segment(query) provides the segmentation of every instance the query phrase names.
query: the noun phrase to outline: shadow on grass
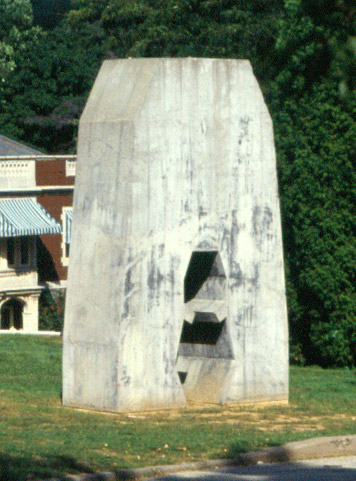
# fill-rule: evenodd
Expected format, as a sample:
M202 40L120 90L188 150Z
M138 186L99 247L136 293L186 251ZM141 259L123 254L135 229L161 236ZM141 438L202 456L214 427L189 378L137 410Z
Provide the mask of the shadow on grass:
M0 481L13 481L37 479L48 479L52 477L64 478L66 474L73 473L93 473L94 471L89 467L76 461L75 459L69 456L47 456L46 458L36 459L36 457L31 457L11 456L7 454L0 454Z
M243 466L248 466L253 465L259 463L286 463L292 461L292 456L290 452L285 447L281 446L269 446L271 447L264 448L259 451L253 451L247 452L243 449L231 449L228 455L229 459L233 460L237 464Z
M168 474L164 477L156 477L155 480L176 481L227 481L250 479L256 481L307 481L356 481L356 469L330 464L330 460L326 460L319 466L305 465L291 461L291 456L287 449L282 447L258 456L258 464L252 453L242 454L236 454L235 459L226 459L224 465L217 470L206 466L198 467L205 473L191 472L192 466L182 465L182 471L186 471L184 475L176 474ZM98 474L93 478L94 471L88 466L78 462L70 456L48 456L44 459L27 458L0 454L0 481L30 481L47 480L51 478L64 479L72 473L87 473L90 480L95 481L105 481L109 479L117 481L132 481L137 479L133 471L127 470L119 470L110 477ZM157 472L161 471L157 467Z
M48 455L47 457L39 459L32 457L10 456L11 455L0 453L0 481L31 481L48 480L54 478L64 480L71 475L86 474L90 475L96 472L89 466L79 462L74 458L69 456L55 455ZM113 473L116 481L128 481L137 479L132 471L123 469ZM95 476L95 481L107 481L107 477L101 476L100 473Z

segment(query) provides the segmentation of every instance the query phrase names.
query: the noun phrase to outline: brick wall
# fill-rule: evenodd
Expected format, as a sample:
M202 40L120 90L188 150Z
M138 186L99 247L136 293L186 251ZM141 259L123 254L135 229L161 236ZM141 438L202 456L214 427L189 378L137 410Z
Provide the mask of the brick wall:
M63 239L62 234L56 234L54 235L46 235L40 236L38 243L38 255L39 281L49 281L53 282L67 280L67 267L62 264L63 250L62 245ZM74 176L66 176L66 160L56 160L54 161L44 161L36 162L36 182L37 186L70 186L74 185ZM37 200L58 223L62 224L62 220L63 207L70 207L73 203L73 190L69 189L59 189L43 193L37 195Z

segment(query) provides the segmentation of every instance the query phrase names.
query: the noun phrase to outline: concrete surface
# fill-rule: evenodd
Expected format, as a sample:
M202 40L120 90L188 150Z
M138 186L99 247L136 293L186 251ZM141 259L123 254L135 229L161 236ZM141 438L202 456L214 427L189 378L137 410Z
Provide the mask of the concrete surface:
M156 478L151 478L146 481L198 481L202 480L207 481L349 481L356 480L356 456L353 457L331 458L313 460L295 463L290 463L263 465L246 467L239 467L220 469L216 471L209 471L196 473L190 472Z
M288 337L280 217L272 122L248 60L188 59L129 59L104 62L80 121L74 209L63 343L63 401L66 406L88 407L112 411L126 411L183 407L187 400L212 403L288 400Z

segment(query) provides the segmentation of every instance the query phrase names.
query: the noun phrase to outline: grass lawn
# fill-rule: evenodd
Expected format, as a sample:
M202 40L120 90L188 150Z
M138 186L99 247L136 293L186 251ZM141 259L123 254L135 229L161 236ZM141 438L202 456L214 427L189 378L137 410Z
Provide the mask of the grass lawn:
M211 406L199 409L191 407L185 410L150 413L110 414L81 411L61 407L61 340L57 338L13 335L0 336L0 481L58 477L67 473L169 464L188 461L231 457L244 451L317 436L349 434L356 434L356 371L339 369L326 370L316 367L301 368L292 367L290 373L290 404L286 406Z

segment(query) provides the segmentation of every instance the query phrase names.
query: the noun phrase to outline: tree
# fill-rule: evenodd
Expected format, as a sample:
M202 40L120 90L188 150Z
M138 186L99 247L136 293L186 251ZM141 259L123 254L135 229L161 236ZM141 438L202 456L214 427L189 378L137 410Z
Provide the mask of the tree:
M63 18L64 14L70 10L70 0L31 0L33 8L34 22L36 24L47 30L53 29L54 27L58 25Z
M288 301L292 349L308 363L317 362L323 365L356 365L356 261L354 206L356 198L355 181L356 156L354 146L356 118L355 0L248 0L241 2L226 0L72 0L72 10L52 32L33 29L29 0L3 0L0 4L0 90L1 98L0 127L2 131L51 152L75 151L75 139L78 120L87 96L102 60L106 57L195 56L249 58L264 92L275 126L286 264Z
M284 85L297 91L313 84L323 75L338 79L340 92L343 97L356 86L356 22L355 18L356 8L353 0L286 0L283 17L280 26L276 48L276 60L279 66L280 81L282 81L281 74L284 78Z
M30 143L48 152L75 152L75 141L79 117L85 104L86 99L106 51L103 41L102 30L95 25L86 25L81 28L70 29L68 25L64 24L57 27L51 32L42 31L36 42L27 42L20 66L14 70L11 76L11 82L7 83L3 90L3 98L6 105L0 118L0 127L3 133L19 139L24 138Z
M0 3L0 84L5 83L16 67L19 57L26 47L26 43L30 38L37 37L39 30L32 27L32 9L30 0L2 0Z
M193 56L214 57L249 58L260 77L266 77L270 71L268 57L273 49L277 28L277 19L282 8L281 0L254 0L238 3L231 0L89 0L75 0L74 9L69 13L68 20L71 25L83 24L83 22L99 22L105 32L112 54L118 57Z
M333 2L324 5L325 11L314 18L314 10L305 8L306 3L299 0L287 0L285 11L276 46L276 54L280 62L280 68L269 99L274 118L278 156L287 278L290 328L293 352L302 353L307 362L324 365L355 365L356 317L356 280L355 245L356 224L354 209L356 199L354 142L356 131L356 104L355 91L351 94L349 102L345 105L339 95L339 77L334 73L338 60L333 54L332 45L342 41L349 32L348 27L338 21L339 12Z
M6 133L19 139L23 138L42 149L52 152L73 152L78 120L87 96L102 61L106 57L153 56L185 56L189 55L250 58L261 77L266 78L271 74L270 64L266 59L273 46L277 30L275 19L281 7L280 0L251 0L239 8L232 0L169 0L165 3L161 0L76 0L68 16L52 31L42 32L36 41L25 45L19 68L15 68L11 76L11 81L4 91L3 98L7 104L0 118L0 128Z

